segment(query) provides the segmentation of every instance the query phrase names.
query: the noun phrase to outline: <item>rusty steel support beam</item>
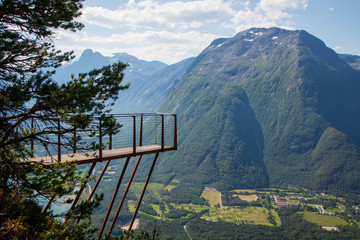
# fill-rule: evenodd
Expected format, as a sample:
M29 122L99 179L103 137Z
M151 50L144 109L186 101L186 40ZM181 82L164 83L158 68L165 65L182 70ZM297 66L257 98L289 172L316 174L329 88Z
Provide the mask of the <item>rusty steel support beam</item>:
M110 235L114 226L115 226L116 220L120 212L122 206L124 202L129 189L130 189L131 184L136 172L139 165L140 161L142 157L142 155L140 155L137 162L135 166L132 174L127 185L125 192L124 192L120 203L118 207L117 211L115 215L112 223L108 232L106 236L108 238ZM98 239L102 238L101 237L101 235L100 235Z
M54 200L56 196L56 194L52 195L52 196L45 207L42 211L42 213L45 213L51 205ZM63 178L61 183L64 183L69 174L69 171L68 174L67 172Z
M141 195L139 199L134 213L129 227L128 231L131 230L133 225L136 218L136 216L142 201L144 195L148 184L153 171L155 165L158 158L159 153L156 153L155 157L153 161L152 165L147 178L142 191Z
M102 238L101 237L107 222L109 216L112 209L112 207L116 198L118 191L120 187L126 170L130 159L130 157L128 157L125 163L120 177L118 181L118 183L113 194L113 196L110 203L105 217L101 228L100 230L98 239Z
M94 186L88 198L88 200L91 200L101 180L103 176L107 169L108 165L109 165L111 160L108 160L105 165L100 175L97 180L97 181Z
M82 185L80 188L80 189L69 211L69 213L75 208L80 198L82 193L86 186L87 182L88 182L93 171L96 165L96 162L94 162L91 167L86 176L86 180ZM70 216L69 215L65 218L65 222L67 221Z
M90 201L92 198L98 186L101 181L103 176L106 171L109 164L110 164L110 160L108 160L105 165L93 188L87 200ZM73 230L71 231L74 231L75 227L79 222L79 220L81 215L81 213L79 217L76 221L73 227Z

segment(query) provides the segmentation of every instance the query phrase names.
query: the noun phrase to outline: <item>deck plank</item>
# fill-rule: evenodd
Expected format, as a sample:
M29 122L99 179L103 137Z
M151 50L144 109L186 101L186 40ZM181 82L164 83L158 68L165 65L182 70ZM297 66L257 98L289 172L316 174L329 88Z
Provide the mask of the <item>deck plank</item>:
M171 151L176 149L171 146L164 146L164 149L161 148L161 145L147 145L145 146L137 146L135 154L133 147L124 148L108 150L103 150L101 160L99 157L99 151L94 152L90 152L70 154L65 154L61 155L61 162L67 162L65 161L73 162L75 161L78 165L109 160L117 159L134 156L150 154L160 152ZM28 162L40 163L41 161L45 165L50 165L56 163L58 160L58 155L48 156L32 158L27 159Z

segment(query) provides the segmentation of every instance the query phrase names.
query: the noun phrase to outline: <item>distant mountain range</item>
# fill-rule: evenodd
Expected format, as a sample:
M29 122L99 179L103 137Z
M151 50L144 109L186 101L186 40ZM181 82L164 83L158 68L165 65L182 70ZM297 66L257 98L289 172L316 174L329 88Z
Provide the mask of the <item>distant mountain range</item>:
M59 82L69 78L70 73L83 72L119 60L130 63L130 67L126 71L125 79L133 84L130 88L120 94L120 98L114 108L114 112L148 112L152 111L169 112L178 114L178 151L167 154L159 160L153 181L168 183L175 179L180 181L177 187L170 192L173 196L186 192L197 192L206 185L220 189L250 188L274 186L299 186L315 190L344 191L358 191L360 186L360 80L360 57L351 55L339 55L329 48L320 40L304 31L290 31L277 28L263 29L255 28L238 33L235 37L214 40L200 55L169 66L159 62L146 62L125 54L116 54L112 57L106 57L87 49L77 62L67 65L60 69L55 77Z
M145 109L142 101L135 98L139 89L143 88L146 83L157 73L168 66L167 64L157 61L148 61L140 60L134 56L129 55L125 53L117 53L110 57L106 57L97 52L87 49L82 54L78 60L70 64L66 64L59 68L54 76L54 80L60 83L63 83L70 80L72 75L76 76L80 73L87 72L95 68L100 68L103 66L119 61L130 64L125 71L124 84L130 82L131 86L129 89L120 93L116 106L113 107L114 112L120 112L124 113L144 111ZM160 103L161 99L148 99L155 106L151 106L152 110Z

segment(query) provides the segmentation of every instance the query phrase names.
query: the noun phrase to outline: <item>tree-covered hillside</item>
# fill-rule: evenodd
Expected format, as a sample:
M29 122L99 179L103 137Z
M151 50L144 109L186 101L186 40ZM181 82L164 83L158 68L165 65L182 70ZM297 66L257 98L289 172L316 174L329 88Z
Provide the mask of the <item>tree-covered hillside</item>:
M158 175L165 174L170 179L175 178L194 183L198 186L209 185L222 188L257 187L269 185L274 186L296 185L314 189L344 191L359 189L359 173L360 115L360 72L350 66L320 40L304 31L291 31L275 28L269 29L252 29L239 33L233 38L216 40L198 56L161 106L161 111L178 113L179 119L179 150L159 163Z

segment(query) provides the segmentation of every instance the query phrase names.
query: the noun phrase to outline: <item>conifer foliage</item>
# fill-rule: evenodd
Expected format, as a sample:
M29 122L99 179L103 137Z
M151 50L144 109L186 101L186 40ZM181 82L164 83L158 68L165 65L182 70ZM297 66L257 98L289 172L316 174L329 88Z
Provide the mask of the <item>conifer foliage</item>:
M39 197L50 199L52 195L59 197L74 193L77 185L81 184L83 179L77 171L75 166L70 164L55 164L46 169L42 164L31 164L25 161L32 153L27 146L34 140L48 149L55 143L46 136L59 130L56 119L60 119L68 127L60 129L61 133L65 133L79 127L86 128L90 123L90 116L102 116L106 125L109 129L115 126L113 120L105 115L109 106L117 99L119 91L126 89L129 85L121 85L126 64L120 62L73 77L65 84L59 85L51 79L56 70L62 63L73 59L73 52L62 52L56 49L52 41L57 30L74 32L83 29L83 24L75 20L81 15L82 0L0 0L0 167L0 239L81 239L91 235L91 230L88 229L91 211L98 204L101 197L96 197L94 201L88 202L83 202L68 215L68 221L64 222L57 220L51 211L43 211L38 202ZM71 139L64 138L62 142L63 147L71 147ZM73 224L79 216L82 218L79 224ZM31 126L39 126L35 132Z

